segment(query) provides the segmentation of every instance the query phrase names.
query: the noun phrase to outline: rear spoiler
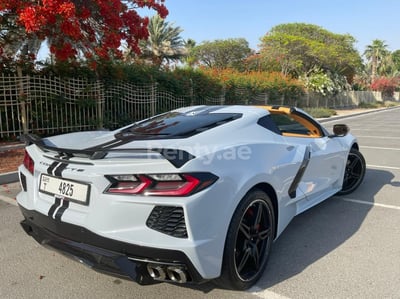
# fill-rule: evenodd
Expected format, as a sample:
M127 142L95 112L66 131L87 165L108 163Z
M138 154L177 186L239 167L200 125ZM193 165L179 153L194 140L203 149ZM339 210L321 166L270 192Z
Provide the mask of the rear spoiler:
M125 148L121 149L115 148L101 148L79 149L62 148L47 144L44 139L32 134L27 134L22 136L21 137L21 141L25 142L27 146L28 145L34 144L42 150L46 152L55 152L62 156L71 157L78 156L82 157L83 156L88 158L92 160L97 160L102 159L106 157L108 153L113 152L142 153L158 153L171 163L174 167L179 168L186 164L189 161L196 157L186 151L178 149L162 148Z

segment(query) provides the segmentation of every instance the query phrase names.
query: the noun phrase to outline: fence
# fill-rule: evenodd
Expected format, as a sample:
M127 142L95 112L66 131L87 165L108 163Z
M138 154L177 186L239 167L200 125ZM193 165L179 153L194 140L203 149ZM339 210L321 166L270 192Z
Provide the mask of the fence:
M178 108L187 105L201 104L210 105L218 105L224 103L222 98L212 98L194 101L193 91L189 95L178 97L167 91L160 90L157 83L143 84L139 85L128 82L122 82L115 84L106 84L100 81L90 81L81 78L63 79L56 77L26 76L4 76L0 76L0 138L7 138L31 132L38 134L52 134L73 131L97 129L105 127L111 129L163 112Z
M283 96L276 98L270 97L268 93L253 94L249 89L237 88L234 93L235 100L227 99L224 90L218 98L204 97L200 99L195 95L192 88L187 95L178 97L171 93L160 89L157 83L142 84L140 85L129 82L120 82L116 84L106 84L100 81L90 81L81 78L63 79L56 77L26 76L4 76L0 76L0 138L10 138L31 132L45 135L74 131L97 129L103 127L112 129L163 112L188 105L254 104L259 105L267 104L288 105L307 107L337 107L354 106L361 102L369 102L382 100L379 93L361 92L347 92L330 98L306 95L306 97L297 99L287 99ZM397 100L400 95L396 94Z
M51 134L61 132L76 130L87 130L96 127L96 123L101 117L100 113L104 100L101 85L98 81L89 84L83 80L77 79L61 80L60 78L3 76L0 79L0 137L18 135L29 132L44 133Z

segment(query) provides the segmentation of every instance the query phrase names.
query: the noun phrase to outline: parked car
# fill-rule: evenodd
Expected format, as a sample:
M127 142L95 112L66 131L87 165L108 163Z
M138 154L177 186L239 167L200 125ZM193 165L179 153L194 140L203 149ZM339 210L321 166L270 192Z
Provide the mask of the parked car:
M366 166L358 144L346 125L334 125L332 134L313 118L299 108L274 106L193 106L167 112L113 131L79 132L44 138L28 135L24 162L18 169L22 190L16 198L25 220L21 223L26 232L40 243L53 248L99 271L128 278L143 284L161 281L180 283L199 283L211 280L225 288L243 290L253 285L263 274L273 242L295 216L336 194L348 194L362 183Z

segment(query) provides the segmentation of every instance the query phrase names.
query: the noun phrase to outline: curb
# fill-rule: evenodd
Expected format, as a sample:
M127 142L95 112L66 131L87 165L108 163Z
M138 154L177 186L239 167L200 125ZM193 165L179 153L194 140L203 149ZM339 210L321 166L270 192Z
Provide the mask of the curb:
M391 110L400 109L400 106L393 106L395 107L390 107L375 109L367 111L362 111L362 112L345 115L334 116L327 118L318 119L317 118L318 122L323 123L334 121L342 119L356 116L368 114L375 113L383 111Z
M17 182L19 180L18 171L14 171L16 172L11 172L0 174L0 185L5 184L14 183L12 182Z
M0 185L5 184L7 184L19 181L18 171L14 171L12 172L0 173ZM12 143L14 144L0 145L0 153L8 152L8 151L25 148L25 143Z
M13 143L15 144L1 145L0 148L0 152L4 152L12 150L25 148L26 145L23 143Z

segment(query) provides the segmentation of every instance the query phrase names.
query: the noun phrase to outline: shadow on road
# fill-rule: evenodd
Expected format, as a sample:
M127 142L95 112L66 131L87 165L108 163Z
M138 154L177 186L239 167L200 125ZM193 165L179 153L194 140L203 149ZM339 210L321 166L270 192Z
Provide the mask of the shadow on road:
M270 259L265 272L263 276L257 284L257 289L266 289L275 285L300 273L309 266L334 250L346 241L357 232L369 212L372 208L372 205L365 205L357 204L341 200L341 196L334 196L309 210L295 217L283 233L274 244ZM394 176L391 172L382 170L371 169L367 169L364 181L360 187L354 192L345 197L370 203L374 203L375 195L386 185L399 186L400 182L393 182ZM217 287L213 284L209 283L197 286L185 286L207 293Z
M357 204L341 200L341 196L335 196L294 218L288 227L274 244L268 265L264 275L257 284L258 288L265 289L294 276L300 273L306 268L318 260L331 252L345 242L357 232L369 212L373 206ZM381 170L371 169L367 169L366 175L363 184L354 192L345 197L370 203L374 203L376 194L387 184L392 185L398 185L400 182L393 182L394 175L390 172Z

